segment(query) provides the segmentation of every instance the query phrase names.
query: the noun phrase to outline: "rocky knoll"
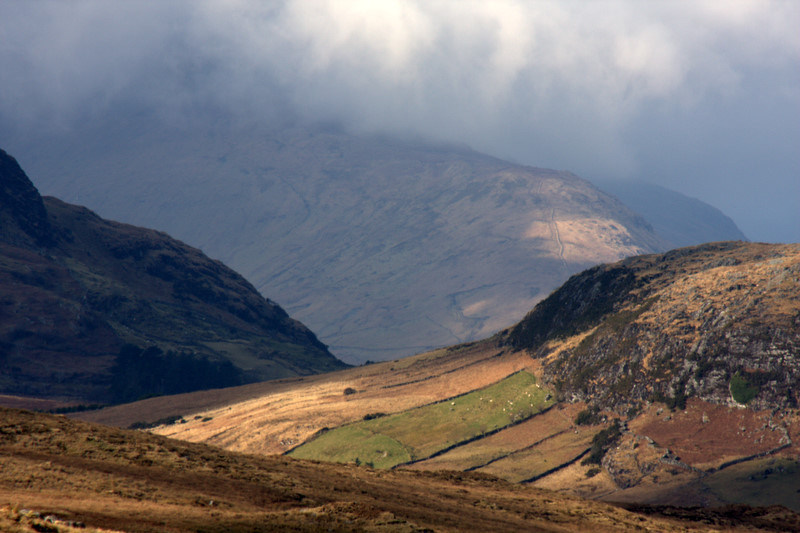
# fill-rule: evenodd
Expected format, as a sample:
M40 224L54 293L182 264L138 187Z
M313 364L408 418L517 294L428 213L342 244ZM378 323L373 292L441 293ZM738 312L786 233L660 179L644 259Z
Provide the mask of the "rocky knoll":
M797 408L800 390L800 246L733 242L723 242L676 250L665 254L641 256L593 268L573 277L539 305L507 335L512 346L526 349L544 362L544 375L565 396L619 411L638 408L645 400L660 400L683 409L689 397L719 404L747 405L756 409Z
M99 402L132 400L145 395L230 385L291 375L302 375L344 367L307 328L287 315L277 304L263 298L245 279L217 261L163 233L105 220L84 208L41 196L13 158L0 150L0 214L3 223L0 238L0 318L0 393L70 401ZM113 386L124 382L125 392Z

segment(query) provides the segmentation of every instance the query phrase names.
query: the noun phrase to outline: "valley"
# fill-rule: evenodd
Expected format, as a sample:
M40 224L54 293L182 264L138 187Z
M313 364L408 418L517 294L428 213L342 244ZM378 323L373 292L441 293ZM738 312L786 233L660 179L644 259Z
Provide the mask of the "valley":
M172 422L150 430L177 439L209 443L247 453L283 453L293 457L416 471L451 470L486 474L510 481L606 501L671 505L780 504L798 511L800 420L796 407L796 307L800 261L800 245L718 243L625 260L579 273L535 308L521 323L486 340L319 376L148 400L75 416L122 427L172 416ZM647 346L661 342L661 334L671 338L672 352ZM720 344L720 330L737 344ZM652 353L669 353L658 363ZM718 349L727 345L735 357ZM700 306L683 310L695 300ZM692 330L681 322L690 318Z
M0 2L0 533L800 533L800 33L800 1L611 2L283 0L104 2L96 0Z
M443 530L468 531L499 524L505 530L543 523L541 530L579 531L598 520L615 530L629 530L627 522L605 518L623 508L605 507L545 519L508 503L504 492L521 493L528 507L541 498L590 506L602 501L626 507L668 532L678 521L710 520L728 527L781 528L798 523L800 428L798 385L800 246L723 241L601 264L573 275L513 326L490 337L408 357L347 368L312 333L226 267L165 234L104 220L88 210L40 196L13 160L3 154L6 190L2 243L7 316L29 317L24 327L5 323L1 380L6 405L46 409L110 395L113 407L80 407L67 418L4 410L3 456L5 501L20 497L65 516L64 525L88 517L102 527L117 523L144 530L193 530L203 520L222 532L263 522L265 530L318 530L321 523L346 530L407 531ZM564 266L592 258L586 220L556 221L552 208L544 224L529 224L527 238L553 238L552 259ZM0 518L35 530L42 515L10 503ZM302 492L286 494L285 478L273 474L282 469L310 471ZM451 491L477 499L478 520L456 514ZM385 505L383 484L408 487L401 501ZM87 502L84 494L108 486L96 473L113 477L109 495ZM177 395L165 387L187 379L198 390ZM46 318L64 308L86 311L75 318ZM123 499L122 514L104 510L115 496ZM250 384L236 386L235 369L248 371ZM507 503L487 505L501 513L486 513L481 503L491 496ZM252 470L273 472L269 480L253 481ZM439 495L420 508L417 500L429 490ZM608 236L614 222L589 223ZM725 505L780 506L725 511ZM70 375L39 373L35 363ZM351 493L336 480L354 479ZM212 519L195 507L207 501ZM476 302L463 310L468 314L484 308ZM147 512L152 519L135 521L137 512ZM64 506L55 505L55 494L66 496ZM683 514L697 504L708 510ZM161 345L135 346L144 339ZM207 358L184 352L188 346ZM68 347L82 341L84 351Z

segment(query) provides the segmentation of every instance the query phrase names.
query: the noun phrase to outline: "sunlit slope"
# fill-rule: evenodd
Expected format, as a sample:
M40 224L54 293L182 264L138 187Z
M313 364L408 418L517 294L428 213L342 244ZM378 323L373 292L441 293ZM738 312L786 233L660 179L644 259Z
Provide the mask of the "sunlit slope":
M619 421L620 433L602 459L601 470L591 477L585 465L577 463L535 482L541 486L565 488L594 497L620 500L700 505L733 502L765 502L757 493L793 495L773 500L800 510L795 491L800 490L797 456L800 439L800 396L800 244L722 242L675 250L664 254L641 256L590 269L573 277L539 305L508 333L509 342L541 361L543 385L556 387L561 398L589 403L591 408Z
M777 244L724 242L674 250L664 254L644 255L590 269L574 276L533 309L508 335L509 343L542 361L545 379L568 395L622 413L641 407L644 401L660 400L682 408L688 398L697 398L720 404L735 403L757 409L798 409L800 386L800 244Z
M399 414L384 416L380 414L367 415L368 420L324 432L316 438L292 451L289 455L299 458L345 462L363 462L382 468L418 461L528 419L554 403L552 395L538 385L533 375L523 370L493 385L446 401L409 410Z
M155 432L184 440L212 443L229 449L254 453L283 453L301 444L323 428L332 428L362 420L367 415L377 413L393 414L461 395L492 385L521 370L534 371L538 363L523 352L515 352L501 346L495 338L478 343L435 351L404 359L368 365L316 376L256 384L240 387L150 399L93 412L76 413L82 419L126 427L137 422L151 423L166 418L183 418L182 422L156 427Z

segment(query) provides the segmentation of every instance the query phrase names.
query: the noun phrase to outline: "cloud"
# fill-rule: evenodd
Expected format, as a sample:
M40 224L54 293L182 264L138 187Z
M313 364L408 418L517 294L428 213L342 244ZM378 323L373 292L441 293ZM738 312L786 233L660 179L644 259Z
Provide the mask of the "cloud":
M0 116L7 125L70 124L122 104L148 107L176 120L206 106L217 108L231 115L269 122L285 116L337 122L358 130L407 132L462 143L525 163L573 170L585 176L620 177L657 176L663 184L680 183L697 158L680 131L707 148L710 157L728 157L753 172L765 154L745 156L754 139L745 131L751 127L800 146L800 31L800 4L792 1L620 2L541 1L347 0L112 2L10 2L0 5L0 60L5 82L0 97ZM781 147L777 181L800 180L798 158ZM685 189L718 204L726 199L708 192L723 177L705 164L706 184ZM676 161L671 174L654 167L669 163L656 149L660 133L671 142L659 147ZM739 128L741 135L714 125Z

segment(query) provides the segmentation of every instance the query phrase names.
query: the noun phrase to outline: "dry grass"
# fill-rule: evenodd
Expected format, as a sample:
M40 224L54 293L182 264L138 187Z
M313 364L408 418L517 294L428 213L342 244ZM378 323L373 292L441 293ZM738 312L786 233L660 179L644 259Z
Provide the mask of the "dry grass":
M31 531L24 519L17 520L22 508L65 521L81 521L91 528L141 532L327 531L529 531L560 532L579 531L739 531L750 530L742 523L711 528L696 518L691 521L652 517L605 504L512 484L479 474L382 471L343 465L304 462L282 457L258 457L224 451L204 445L174 441L153 435L86 424L57 417L3 409L0 427L0 506L0 526L9 531ZM782 526L797 517L786 513L770 522Z
M575 460L590 448L592 440L598 428L591 428L595 431L587 428L579 432L568 431L554 436L535 446L521 450L479 469L480 472L490 474L514 482L521 482L541 476L547 472L560 467Z
M493 341L484 342L449 350L440 350L405 359L370 365L312 377L263 383L228 389L151 399L95 412L79 413L74 416L87 420L125 427L137 421L152 421L172 415L183 415L187 422L156 428L156 433L193 442L205 442L236 451L265 454L282 453L300 444L324 427L332 428L356 421L371 413L395 413L439 401L492 384L522 369L534 369L537 363L521 351L513 353L504 350ZM346 388L353 388L357 393L344 395Z

